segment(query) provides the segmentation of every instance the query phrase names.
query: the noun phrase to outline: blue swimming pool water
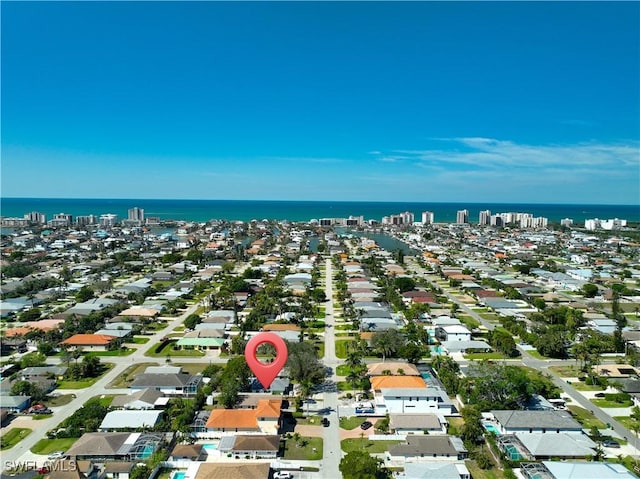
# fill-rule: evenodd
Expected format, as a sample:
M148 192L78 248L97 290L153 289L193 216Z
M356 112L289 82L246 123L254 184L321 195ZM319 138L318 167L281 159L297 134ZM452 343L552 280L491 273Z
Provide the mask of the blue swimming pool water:
M202 448L208 451L209 450L217 450L217 444L213 444L211 443L209 444L204 444L203 443Z
M183 471L178 471L173 474L173 478L171 479L184 479L185 477L185 472Z
M501 434L500 433L498 429L493 425L488 423L483 423L483 427L489 432L491 432L497 435Z

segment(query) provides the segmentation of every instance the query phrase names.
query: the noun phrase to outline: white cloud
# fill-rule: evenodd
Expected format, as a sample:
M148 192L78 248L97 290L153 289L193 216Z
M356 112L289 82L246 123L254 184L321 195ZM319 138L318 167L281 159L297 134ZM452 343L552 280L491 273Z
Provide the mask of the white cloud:
M547 169L552 168L569 171L578 168L590 168L599 169L636 167L636 173L640 163L640 143L634 142L607 144L591 142L568 145L529 145L488 138L471 137L439 139L455 146L447 150L441 148L422 150L395 150L389 153L383 153L380 160L388 162L403 159L411 159L422 167L456 166L461 170L485 170L511 168L523 170L540 168Z

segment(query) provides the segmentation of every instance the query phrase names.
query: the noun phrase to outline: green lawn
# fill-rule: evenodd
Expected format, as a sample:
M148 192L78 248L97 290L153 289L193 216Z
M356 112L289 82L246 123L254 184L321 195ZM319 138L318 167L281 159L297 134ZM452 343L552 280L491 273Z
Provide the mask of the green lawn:
M31 449L31 452L35 454L49 454L55 451L65 451L69 449L79 438L63 438L61 439L42 439L35 444Z
M614 419L622 424L629 429L631 428L632 424L639 422L629 416L614 416Z
M548 368L557 374L561 377L578 377L581 373L580 369L574 365L569 366L552 366Z
M102 363L105 367L103 373L99 376L94 378L90 378L76 381L69 380L65 380L59 381L58 389L83 389L89 387L93 385L107 373L114 365L113 363Z
M325 353L325 345L323 341L315 341L314 344L315 348L320 359L324 357Z
M586 382L580 381L573 381L575 382L571 382L571 386L575 388L576 390L581 391L601 391L605 389L601 386L597 385L588 385L584 383Z
M365 418L356 416L350 417L341 417L339 422L340 428L347 430L352 430L358 427L364 422Z
M110 384L107 386L110 388L125 388L129 386L133 381L137 375L143 373L145 369L149 366L158 366L158 363L152 362L148 362L146 363L140 363L134 364L128 368Z
M630 407L634 404L630 399L619 402L611 400L605 398L600 399L589 399L592 403L601 408L619 408Z
M323 442L322 438L316 437L304 437L304 435L298 443L292 439L286 440L284 446L284 460L321 460L323 456ZM306 444L302 447L298 447L302 440Z
M548 358L540 354L537 350L533 349L529 350L527 350L526 353L533 357L537 359L545 360L548 359Z
M45 401L48 406L51 407L63 406L69 403L73 400L73 394L64 394L66 395L54 396L49 396Z
M13 447L25 437L29 435L33 430L26 428L12 428L7 431L0 439L0 449L3 450L9 449Z
M470 360L483 360L498 359L496 360L503 359L509 359L501 353L497 352L479 352L477 353L473 353L463 354L463 358Z
M313 415L305 418L296 418L296 425L313 425L317 426L321 425L322 416Z
M371 441L367 437L363 438L352 438L341 441L341 447L344 452L358 451L362 450L370 454L375 453L382 453L386 452L389 446L398 444L402 441L391 440Z
M346 359L347 355L347 344L353 341L354 340L338 340L335 342L336 356L341 359Z
M470 329L474 329L480 326L480 322L474 318L468 315L462 314L460 314L456 317L466 326Z
M479 468L474 460L466 460L465 465L469 471L473 479L505 479L504 471L498 469L494 467L486 470Z
M127 340L126 343L139 344L145 344L151 339L148 337L143 337L137 336Z
M347 376L351 370L350 366L345 364L341 364L336 367L336 375L341 376Z
M570 405L566 407L572 414L575 419L582 424L585 429L591 429L594 425L599 429L606 429L606 424L598 419L589 411L579 406Z
M53 414L34 414L32 417L32 419L36 421L41 420L47 419L53 416Z
M204 356L204 352L198 350L192 349L173 349L173 345L174 345L176 341L168 341L166 345L158 352L156 352L156 348L152 348L144 354L145 356L152 357L200 357Z
M492 313L480 313L479 316L486 320L491 321L500 321L500 316L496 314Z
M126 349L121 349L105 351L97 351L85 353L84 356L108 357L118 357L127 356L135 352L135 349L125 348Z

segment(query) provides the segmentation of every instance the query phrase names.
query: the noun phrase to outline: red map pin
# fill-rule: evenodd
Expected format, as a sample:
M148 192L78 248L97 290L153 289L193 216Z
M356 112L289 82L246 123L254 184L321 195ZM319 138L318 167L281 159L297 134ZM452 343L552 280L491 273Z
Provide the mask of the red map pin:
M286 363L288 358L288 350L286 344L282 338L273 332L264 332L256 335L249 340L245 347L245 358L247 363L251 370L258 379L264 388L268 389ZM269 343L275 347L276 352L276 356L272 362L267 364L260 362L257 357L257 348L264 343Z

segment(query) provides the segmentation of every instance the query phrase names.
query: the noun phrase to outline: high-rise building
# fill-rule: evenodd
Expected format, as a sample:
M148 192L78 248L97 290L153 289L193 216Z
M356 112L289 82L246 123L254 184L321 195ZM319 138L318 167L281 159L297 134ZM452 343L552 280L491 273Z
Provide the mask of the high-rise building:
M422 223L425 224L433 224L434 220L434 213L430 211L426 211L422 212Z
M100 217L100 225L103 227L114 227L118 220L118 215L116 214L112 214L108 213L110 214L102 214Z
M46 219L46 214L39 212L33 211L24 215L24 219L30 220L28 221L32 223L46 224L47 220Z
M97 223L97 217L94 215L83 215L81 216L77 216L75 221L76 225L81 226L93 225Z
M457 211L456 222L458 224L464 224L468 223L469 215L469 214L468 210L464 209L465 210L461 210Z
M144 209L137 207L135 207L128 210L128 220L131 221L136 221L142 223L144 222Z
M573 220L569 218L565 218L560 221L561 226L567 227L571 227L573 224Z
M58 213L60 214L54 214L53 219L49 223L50 226L55 227L61 227L70 226L72 222L72 214Z
M490 210L483 210L485 211L480 211L479 216L479 220L478 224L481 225L488 225L490 224L491 214Z

